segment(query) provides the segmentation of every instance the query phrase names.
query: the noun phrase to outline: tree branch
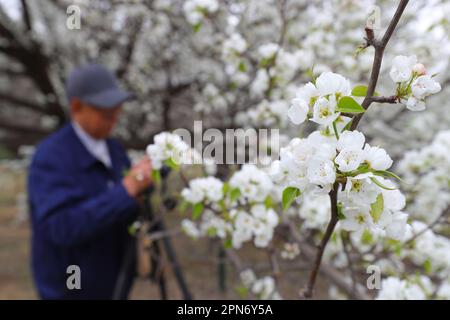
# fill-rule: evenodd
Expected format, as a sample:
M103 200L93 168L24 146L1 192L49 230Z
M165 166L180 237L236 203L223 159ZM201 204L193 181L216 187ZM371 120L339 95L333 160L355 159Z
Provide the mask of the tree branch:
M328 225L317 251L313 268L310 274L309 280L307 286L303 292L303 296L307 298L311 298L312 297L315 284L317 276L321 263L324 251L338 221L337 206L337 196L339 185L338 183L335 183L332 189L329 194L331 207L331 218Z
M52 115L53 113L48 110L45 109L39 105L30 101L23 99L1 92L0 93L0 100L16 105L16 106L25 108L34 111L46 114Z
M378 96L374 96L370 98L371 102L381 103L385 103L394 104L400 102L397 100L399 100L397 96L382 96L380 97Z
M329 279L330 281L347 294L350 298L360 300L367 300L371 298L359 289L361 288L359 286L355 292L349 283L347 282L342 274L334 268L326 264L322 264L319 272ZM288 222L287 224L294 239L299 245L301 253L307 260L313 260L316 254L314 248L309 245L303 241L295 226L292 222Z
M367 39L371 41L370 45L374 46L375 52L370 78L366 95L362 104L362 107L367 110L372 102L378 80L379 75L384 52L384 50L397 25L404 10L409 1L410 0L401 0L393 17L381 41L378 41L374 39L370 40L370 34ZM357 127L364 114L365 113L361 113L354 116L351 123L350 130L355 130ZM367 34L367 27L366 32Z

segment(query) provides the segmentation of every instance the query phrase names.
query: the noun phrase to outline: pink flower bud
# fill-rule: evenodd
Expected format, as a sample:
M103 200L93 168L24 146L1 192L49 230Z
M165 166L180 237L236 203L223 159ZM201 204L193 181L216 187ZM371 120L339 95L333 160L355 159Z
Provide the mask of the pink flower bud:
M415 64L413 68L413 72L419 75L423 75L426 74L426 70L427 71L424 65L420 63L416 63L418 64Z

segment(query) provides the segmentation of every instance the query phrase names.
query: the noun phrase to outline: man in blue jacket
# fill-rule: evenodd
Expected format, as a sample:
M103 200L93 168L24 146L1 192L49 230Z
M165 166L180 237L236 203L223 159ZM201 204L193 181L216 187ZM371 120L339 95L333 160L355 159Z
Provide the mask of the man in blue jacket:
M70 74L66 83L66 91L70 104L71 122L42 142L38 147L29 170L28 188L32 226L32 266L34 278L39 295L44 299L111 299L124 258L126 245L130 239L127 230L128 225L135 219L139 208L137 197L151 185L151 164L148 158L143 159L130 169L128 175L123 173L131 166L124 149L115 140L108 138L117 121L123 103L132 98L130 94L120 89L113 74L101 66L92 64L77 68ZM69 286L68 277L79 276L79 286ZM131 287L132 275L126 282L128 291ZM80 272L76 275L71 273L76 271Z

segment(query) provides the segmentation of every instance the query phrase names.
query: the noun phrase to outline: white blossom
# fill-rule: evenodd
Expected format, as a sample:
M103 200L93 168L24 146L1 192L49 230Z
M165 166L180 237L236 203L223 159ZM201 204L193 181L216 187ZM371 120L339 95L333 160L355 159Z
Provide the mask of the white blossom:
M413 72L413 69L417 62L417 57L414 55L408 57L406 56L396 56L393 60L391 69L389 73L391 79L395 82L404 82L410 80Z

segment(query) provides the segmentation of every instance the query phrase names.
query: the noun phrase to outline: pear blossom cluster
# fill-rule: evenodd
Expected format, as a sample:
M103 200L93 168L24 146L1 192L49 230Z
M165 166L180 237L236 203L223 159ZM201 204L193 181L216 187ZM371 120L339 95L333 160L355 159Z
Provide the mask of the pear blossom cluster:
M207 236L212 237L217 237L223 240L230 239L233 248L238 249L245 243L253 240L253 244L259 248L263 248L267 247L273 237L274 230L279 222L279 218L277 214L273 209L267 208L263 205L258 204L251 207L250 212L239 209L235 209L231 210L229 215L219 215L208 209L203 212L201 218L198 222L188 219L183 219L181 226L183 231L190 237L196 239Z
M333 184L337 181L343 184L338 200L342 210L341 215L340 227L348 231L369 230L383 230L388 238L401 239L405 236L408 215L401 211L405 205L405 198L397 188L394 182L385 178L390 174L388 170L393 162L384 149L366 144L364 135L359 131L346 131L340 134L339 139L324 135L319 131L314 132L304 139L296 138L291 141L287 147L280 149L280 159L272 163L272 176L274 181L284 186L297 188L301 194L326 194L333 188Z
M441 91L441 86L438 82L434 80L432 75L427 74L427 70L425 66L417 61L417 57L413 55L411 56L396 56L393 60L392 66L389 74L391 78L397 85L397 95L401 102L406 104L407 108L412 111L422 111L426 109L425 98L430 95L435 94Z
M419 279L403 280L395 277L389 277L382 280L381 284L381 288L376 298L378 300L425 300L428 296L432 294L432 283L429 278L422 276Z
M200 178L194 179L189 182L189 188L184 188L181 193L181 196L187 201L191 203L197 203L201 202L210 203L214 203L220 201L223 197L223 182L218 179L214 177L206 177L204 178Z
M245 288L246 288L254 295L259 299L266 300L278 300L282 299L276 288L275 280L272 277L268 276L258 279L255 274L251 269L246 269L240 273L240 277L243 284Z
M213 211L206 209L202 214L201 220L198 222L188 219L183 219L181 222L181 228L184 233L188 236L193 239L198 239L202 237L209 237L213 238L226 239L228 235L232 232L233 227L231 222L227 221L223 218L217 215Z
M205 174L210 175L214 175L217 171L217 166L213 159L202 156L195 148L191 148L179 135L168 132L162 132L154 136L154 143L147 146L146 151L147 156L152 160L152 166L153 170L160 170L164 164L170 167L183 165L202 164ZM135 158L139 158L142 154L138 153Z
M309 82L304 86L296 91L296 97L292 100L292 104L288 112L289 119L295 124L300 124L304 122L308 116L312 114L310 120L320 125L327 126L331 125L340 115L338 108L338 102L341 97L351 95L351 89L349 80L338 74L331 72L323 72L315 81L315 83Z
M154 143L147 146L146 150L147 154L152 161L152 165L153 169L157 170L161 169L165 162L170 160L179 163L184 163L184 162L189 154L190 148L178 135L166 132L158 133L154 138Z
M279 224L279 219L278 214L272 209L260 204L252 206L249 213L243 210L233 210L229 213L234 221L234 229L232 235L232 246L237 249L241 248L242 244L253 239L253 242L256 247L262 248L267 247L273 237L275 227Z
M236 199L243 204L247 203L264 202L266 198L270 195L274 187L274 185L269 175L265 172L254 165L250 164L246 164L230 178L229 183L230 187L234 188L239 190L239 197Z
M184 13L187 20L191 25L196 25L202 22L205 17L209 14L214 13L219 9L219 4L217 0L189 0L184 2L183 9Z
M199 178L191 180L188 187L182 190L181 195L185 201L193 205L200 204L206 204L209 208L202 213L202 218L197 222L185 219L182 224L182 229L193 238L198 238L202 236L216 236L222 239L229 239L231 246L237 249L247 242L252 241L256 247L262 248L267 247L273 237L275 227L279 224L279 217L275 210L265 204L266 199L270 196L273 186L271 179L265 172L253 165L244 165L242 169L233 174L227 185L218 179L213 177Z

